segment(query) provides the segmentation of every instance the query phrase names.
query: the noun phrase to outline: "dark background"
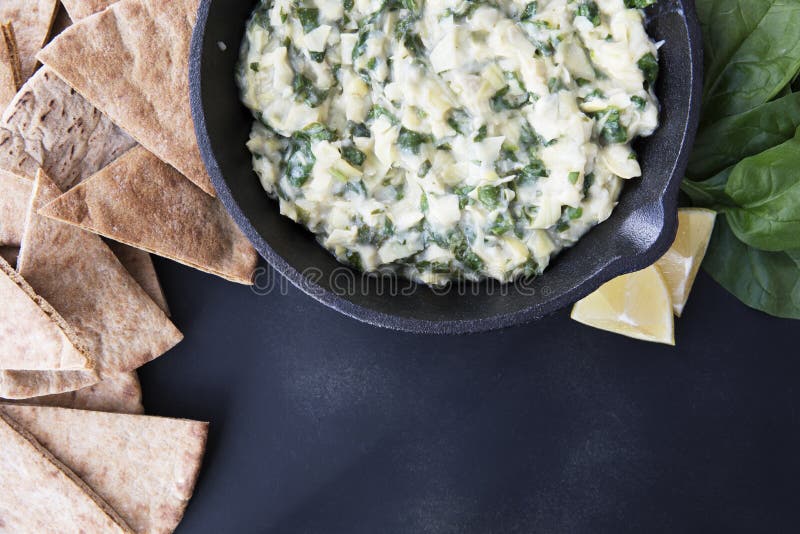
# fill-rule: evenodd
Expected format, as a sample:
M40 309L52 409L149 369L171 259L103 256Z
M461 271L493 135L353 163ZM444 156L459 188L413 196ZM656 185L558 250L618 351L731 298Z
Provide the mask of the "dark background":
M745 308L702 272L683 318L676 323L678 349L630 340L572 323L566 311L529 325L486 334L457 337L423 337L370 328L325 308L293 288L265 295L167 262L156 260L175 321L187 337L182 345L141 370L147 413L211 421L209 447L197 489L179 533L402 533L797 532L800 506L800 351L797 344L800 323L772 318Z

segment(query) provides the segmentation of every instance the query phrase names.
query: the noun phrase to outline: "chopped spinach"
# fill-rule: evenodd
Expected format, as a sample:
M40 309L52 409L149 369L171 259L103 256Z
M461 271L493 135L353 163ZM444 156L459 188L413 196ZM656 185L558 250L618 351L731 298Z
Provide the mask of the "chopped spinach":
M536 14L538 9L538 5L536 1L532 1L527 4L524 9L520 16L520 21L527 21L532 19Z
M478 200L486 207L490 209L494 209L498 207L500 203L502 194L502 190L500 186L482 186L478 188Z
M576 16L582 16L586 18L595 26L599 26L601 22L600 13L599 9L597 5L594 1L588 0L590 1L585 1L580 4L579 5L576 11Z
M644 75L646 87L651 87L656 83L659 73L659 66L658 61L652 53L647 53L637 61L637 65Z
M646 110L647 100L639 96L635 95L630 98L631 102L635 105L637 109L642 110Z
M374 120L382 116L387 118L391 124L396 125L400 123L399 119L391 112L383 106L377 104L372 106L367 116L368 121Z
M624 143L628 141L628 132L624 125L622 125L619 109L611 107L600 114L601 133L601 137L604 142L608 144L613 144Z
M314 108L319 106L327 99L329 92L326 90L321 90L316 88L311 80L302 74L296 72L293 82L293 88L295 95L295 99L306 104L310 107Z
M359 167L365 162L366 156L361 150L352 146L346 146L341 149L342 157L350 164L354 166Z
M302 26L305 33L308 33L319 26L319 9L315 8L296 8L297 16Z
M530 96L527 92L520 94L510 94L511 88L507 84L505 87L493 95L490 100L490 105L493 111L511 110L520 109L529 102Z
M469 130L471 123L471 118L467 112L462 108L456 108L451 110L448 113L446 121L449 126L460 135L465 135Z
M398 137L398 144L401 149L411 152L415 154L419 154L421 145L426 143L430 143L433 139L430 135L410 130L404 127L401 127Z

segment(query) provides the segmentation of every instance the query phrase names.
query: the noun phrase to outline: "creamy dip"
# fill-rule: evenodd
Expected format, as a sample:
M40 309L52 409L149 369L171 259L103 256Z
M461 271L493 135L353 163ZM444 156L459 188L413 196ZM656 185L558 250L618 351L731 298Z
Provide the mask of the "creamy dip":
M658 125L658 104L652 89L658 73L657 47L645 31L641 7L655 0L541 0L537 1L397 0L264 0L248 24L239 76L243 100L256 117L249 143L255 169L267 194L279 200L281 213L308 227L340 261L366 271L393 271L427 284L442 284L457 278L510 280L542 273L557 252L576 243L590 228L611 216L624 180L639 177L642 171L630 144L636 137L651 135Z

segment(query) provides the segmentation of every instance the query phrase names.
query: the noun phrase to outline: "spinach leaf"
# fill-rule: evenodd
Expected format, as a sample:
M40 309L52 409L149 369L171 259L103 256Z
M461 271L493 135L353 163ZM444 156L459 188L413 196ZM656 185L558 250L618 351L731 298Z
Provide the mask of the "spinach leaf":
M311 141L307 134L299 132L293 135L289 140L289 146L284 160L285 172L287 179L291 185L298 188L303 186L307 182L311 175L316 159L311 149Z
M742 243L731 230L724 217L719 217L704 262L704 268L717 282L748 306L775 316L787 318L800 319L800 251L780 252L768 252L759 250Z
M350 164L357 167L361 166L365 162L366 156L362 151L357 148L350 146L346 146L341 149L341 153L343 158Z
M800 249L800 156L800 131L798 137L758 155L744 159L735 167L728 180L725 191L737 206L725 209L731 228L738 238L749 246L768 251L778 251Z
M314 108L320 106L328 97L329 91L317 89L314 85L312 81L302 74L297 73L294 77L293 84L293 88L295 95L295 99L306 104L310 107Z
M501 190L500 186L482 186L478 188L478 200L485 206L490 209L496 208L500 204Z
M315 8L297 8L297 15L305 33L308 33L319 26L319 9Z
M599 9L597 5L594 1L589 0L581 3L578 7L576 11L576 16L582 16L586 18L595 26L599 26L601 22Z
M411 152L415 154L419 154L421 145L432 141L432 136L401 127L398 137L398 144L401 149Z
M628 139L628 132L624 125L621 124L621 118L619 109L615 108L609 108L600 114L601 134L601 138L608 144L626 143Z
M722 119L702 129L698 134L689 163L687 174L694 179L702 179L713 175L736 163L745 157L752 156L786 141L792 138L800 123L800 93L791 93L786 96L743 113Z
M490 100L490 104L493 111L497 112L502 110L519 109L528 103L530 99L530 95L526 92L519 94L510 94L511 88L507 85L492 96Z
M730 167L707 180L700 182L684 179L681 185L682 191L688 195L692 201L693 205L696 206L719 210L726 206L734 205L732 201L726 194L725 189L728 179L734 167Z
M721 118L750 110L772 99L792 80L800 68L800 2L793 0L698 0L697 7L704 34L707 56L706 83L704 89L704 125L713 122Z
M523 11L520 16L520 20L523 21L531 20L536 14L538 9L538 5L536 1L528 3L525 7Z
M646 88L652 87L658 79L659 71L659 62L653 54L648 52L638 60L637 65L644 75Z
M467 112L462 108L456 108L448 112L446 122L451 128L459 134L464 135L469 131L471 123L471 118Z
M642 9L647 7L656 3L657 0L625 0L625 6L629 8L635 8Z
M387 118L391 124L396 125L401 121L397 118L394 114L384 107L376 104L372 106L367 116L367 121L374 120L382 116Z

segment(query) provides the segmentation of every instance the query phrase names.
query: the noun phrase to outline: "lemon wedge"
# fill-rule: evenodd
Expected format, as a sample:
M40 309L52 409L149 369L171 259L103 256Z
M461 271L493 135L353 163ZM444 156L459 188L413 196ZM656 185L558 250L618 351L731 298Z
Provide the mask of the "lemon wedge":
M674 324L673 307L669 290L666 281L657 266L651 266L646 269L619 277L603 285L595 292L574 305L571 316L574 320L593 327L642 340L674 345Z
M694 282L708 247L715 222L716 213L710 210L698 208L679 209L678 215L679 223L676 240L670 249L656 264L664 276L672 298L674 315L680 317L686 304Z

